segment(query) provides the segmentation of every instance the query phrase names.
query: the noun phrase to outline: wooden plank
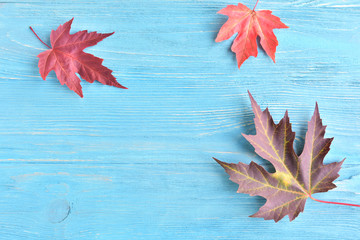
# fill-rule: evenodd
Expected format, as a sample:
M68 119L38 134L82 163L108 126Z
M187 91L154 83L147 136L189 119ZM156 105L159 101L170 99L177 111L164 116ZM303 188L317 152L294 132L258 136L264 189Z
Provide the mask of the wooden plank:
M227 18L215 13L233 1L158 0L106 1L23 1L0 2L0 172L0 239L327 239L353 239L359 232L360 215L358 209L308 201L305 211L291 224L285 219L278 223L248 217L264 203L263 199L236 193L236 186L211 158L216 157L225 161L249 163L254 160L267 167L266 162L255 155L251 146L241 137L241 133L254 133L253 117L246 91L250 90L262 107L268 106L275 119L279 120L287 108L297 136L295 145L300 153L307 126L317 100L324 123L328 125L327 137L336 137L325 162L338 161L346 157L336 190L316 196L324 200L360 203L360 168L359 164L360 130L360 87L359 34L360 6L356 0L284 1L260 1L258 9L272 9L291 29L275 30L279 41L275 65L260 49L258 58L250 58L238 71L233 53L229 49L232 41L214 43L216 33ZM117 33L86 51L105 59L104 63L128 90L83 82L84 100L59 83L52 72L45 82L39 77L36 55L45 49L28 28L30 24L47 43L51 30L75 16L72 31L85 30ZM249 7L255 1L244 1Z

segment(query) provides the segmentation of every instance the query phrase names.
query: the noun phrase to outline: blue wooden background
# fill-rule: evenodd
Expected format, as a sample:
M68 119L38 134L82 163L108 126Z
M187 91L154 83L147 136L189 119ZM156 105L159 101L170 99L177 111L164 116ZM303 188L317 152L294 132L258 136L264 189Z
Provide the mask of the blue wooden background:
M300 153L307 126L317 100L324 123L328 125L327 137L336 137L325 162L338 161L346 157L335 190L314 196L323 200L360 203L360 5L358 0L260 0L257 9L270 9L291 28L275 31L279 41L275 65L261 50L257 58L250 58L238 71L234 55L230 50L231 41L215 43L216 33L227 18L215 13L228 4L237 4L235 0L82 0L74 1L56 0L4 0L0 5L0 239L205 239L356 239L360 233L360 208L324 204L308 200L304 212L290 224L287 218L278 223L248 217L264 203L264 199L236 193L237 185L229 181L226 172L211 159L216 157L224 161L249 163L252 159L266 166L265 161L256 156L250 144L246 142L240 133L254 133L253 117L247 92L248 88L262 107L268 106L276 121L280 119L287 108L297 136L295 146ZM120 83L130 89L126 90L83 81L83 99L58 82L53 71L44 82L37 68L37 54L46 49L28 28L30 24L45 42L49 42L50 31L75 16L72 31L86 30L117 33L87 51L105 59L104 65L113 70ZM256 0L243 0L251 8Z

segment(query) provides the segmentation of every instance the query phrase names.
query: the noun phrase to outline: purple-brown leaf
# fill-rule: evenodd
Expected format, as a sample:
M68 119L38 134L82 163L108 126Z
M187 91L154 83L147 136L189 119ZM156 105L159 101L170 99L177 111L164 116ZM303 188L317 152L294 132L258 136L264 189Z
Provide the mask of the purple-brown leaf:
M270 162L275 168L275 173L269 173L261 166L253 162L248 165L240 162L238 164L226 163L214 158L225 170L230 176L230 180L240 185L237 192L248 194L252 196L263 196L267 201L257 212L250 217L260 217L266 220L272 219L276 222L280 220L288 214L290 221L297 217L299 213L304 211L306 199L314 193L325 192L336 187L333 182L337 177L343 161L329 164L323 164L323 159L330 149L332 139L324 138L325 130L326 126L322 125L317 104L313 116L308 124L308 129L305 140L305 145L302 153L299 157L294 151L293 144L295 138L295 134L292 130L287 111L279 123L275 124L268 110L261 111L259 106L249 92L251 103L255 117L254 119L256 131L256 135L243 135L251 144L255 148L255 152L260 156Z

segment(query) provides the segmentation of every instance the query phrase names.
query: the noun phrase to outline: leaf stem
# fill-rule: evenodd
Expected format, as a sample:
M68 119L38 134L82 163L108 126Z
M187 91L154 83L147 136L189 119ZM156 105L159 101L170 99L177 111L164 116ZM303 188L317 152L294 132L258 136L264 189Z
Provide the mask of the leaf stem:
M40 38L35 32L31 26L29 27L31 30L40 41L46 46L50 49L52 48L49 46L44 42L43 42Z
M255 10L255 9L259 1L260 0L257 0L257 1L253 9L254 12Z
M331 204L344 205L349 206L360 207L360 205L356 204L345 203L337 202L325 201L316 199L311 196L311 194L309 194L309 197L313 200L314 200L318 202Z

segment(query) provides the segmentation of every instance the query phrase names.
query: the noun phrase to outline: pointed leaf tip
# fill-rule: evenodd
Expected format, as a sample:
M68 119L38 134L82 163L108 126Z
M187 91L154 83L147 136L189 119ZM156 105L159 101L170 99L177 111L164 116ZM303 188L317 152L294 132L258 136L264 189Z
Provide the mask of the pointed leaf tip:
M73 16L73 18L66 22L65 24L69 24L70 26L70 28L73 22L74 18ZM63 23L63 25L64 25L64 24Z
M318 104L316 101L314 113L317 113L317 115L321 115L319 113L319 109Z
M223 162L219 160L214 157L212 157L218 164L222 165Z
M253 97L250 91L248 89L248 94L251 101L253 103L257 104L257 103Z
M288 110L286 109L284 116L284 118L289 118L288 114Z

